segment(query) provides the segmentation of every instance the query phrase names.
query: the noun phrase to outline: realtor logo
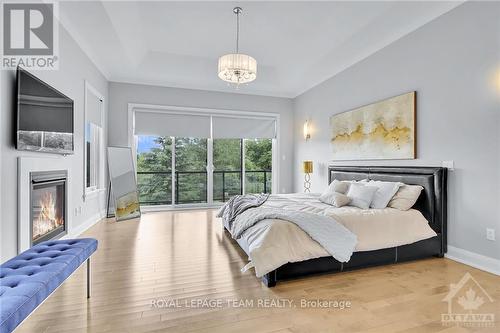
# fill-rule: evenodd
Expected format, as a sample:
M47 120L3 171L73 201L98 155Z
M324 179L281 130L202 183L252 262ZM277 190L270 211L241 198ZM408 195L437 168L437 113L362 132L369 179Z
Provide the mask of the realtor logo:
M26 68L39 69L56 69L57 61L58 31L58 24L55 22L54 15L56 7L56 3L3 3L2 10L3 25L2 42L2 68L7 69L12 69L19 65Z
M457 284L450 284L450 291L442 301L448 303L448 313L441 315L442 324L446 326L455 325L465 327L493 327L495 324L495 317L494 313L482 313L479 308L487 303L491 303L495 301L478 282L474 279L470 273L466 273Z

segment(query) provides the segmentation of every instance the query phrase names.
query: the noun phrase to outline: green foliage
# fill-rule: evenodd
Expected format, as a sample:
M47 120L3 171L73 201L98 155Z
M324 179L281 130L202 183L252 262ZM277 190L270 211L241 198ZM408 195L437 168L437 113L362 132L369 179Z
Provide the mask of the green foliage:
M241 139L215 139L213 142L213 163L215 170L225 171L226 170L233 170L233 171L241 169Z
M176 171L201 171L206 172L207 158L207 139L191 138L175 138L175 157Z
M138 184L138 189L140 196L140 201L146 203L171 204L171 156L172 142L171 138L157 137L154 140L155 146L148 152L143 152L137 155L137 168L138 174L137 178ZM159 174L141 174L141 172L166 172Z
M272 139L254 139L245 141L245 147L246 157L245 161L246 177L246 193L261 193L265 192L270 193L272 181L271 180L271 172L251 172L254 171L263 171L261 170L270 171L272 168Z
M246 140L245 143L246 158L245 161L245 170L272 170L272 139L254 139L252 140Z
M157 146L152 148L149 152L143 152L138 154L137 163L137 167L138 171L167 171L171 170L171 156L172 142L171 138L160 137L156 137L154 141Z
M242 141L239 139L215 139L213 142L213 163L214 167L213 184L213 193L214 201L222 202L230 197L241 193L241 157ZM223 173L219 171L236 171L238 172L227 173Z
M207 139L191 138L175 138L175 158L177 181L176 187L177 198L177 202L184 203L198 203L207 201L206 173L207 157ZM184 172L197 172L195 173L182 173Z

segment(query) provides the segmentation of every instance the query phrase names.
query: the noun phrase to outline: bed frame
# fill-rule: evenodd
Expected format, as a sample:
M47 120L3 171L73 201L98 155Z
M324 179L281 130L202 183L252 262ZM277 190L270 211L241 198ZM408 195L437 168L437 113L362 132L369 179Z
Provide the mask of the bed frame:
M439 167L392 167L380 166L376 167L362 166L330 166L329 171L329 184L335 179L342 180L360 180L365 179L387 181L399 181L407 184L422 185L424 189L413 208L419 210L428 221L431 228L436 232L437 236L410 244L401 246L371 251L354 252L349 262L342 263L331 257L324 257L286 264L269 273L262 277L263 283L268 287L273 287L279 281L315 274L339 272L372 266L395 263L429 257L443 257L447 250L447 169ZM239 245L248 254L245 244L238 240Z

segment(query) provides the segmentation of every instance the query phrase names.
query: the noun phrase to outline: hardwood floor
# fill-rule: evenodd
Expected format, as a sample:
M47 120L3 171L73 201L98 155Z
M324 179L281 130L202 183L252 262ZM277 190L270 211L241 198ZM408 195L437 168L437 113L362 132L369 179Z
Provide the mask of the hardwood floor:
M327 275L316 276L279 283L275 288L269 289L263 286L252 270L241 274L240 270L246 263L245 255L223 230L220 221L215 218L213 210L145 213L140 220L122 221L102 220L81 236L99 239L99 247L93 258L93 294L91 300L86 299L84 265L71 277L39 308L21 325L17 332L211 332L489 332L498 332L500 328L500 277L445 259L438 258ZM441 300L450 292L450 283L458 283L468 271L494 301L481 294L483 303L475 313L495 314L494 328L443 326L440 315L448 312L448 304ZM333 302L330 308L302 308L303 302L316 300L351 301L350 308L339 309ZM467 313L460 305L453 304L456 313ZM464 291L473 288L479 294L478 287L465 285ZM465 297L466 301L478 301L477 297ZM219 300L220 304L202 304ZM266 308L272 302L277 306Z

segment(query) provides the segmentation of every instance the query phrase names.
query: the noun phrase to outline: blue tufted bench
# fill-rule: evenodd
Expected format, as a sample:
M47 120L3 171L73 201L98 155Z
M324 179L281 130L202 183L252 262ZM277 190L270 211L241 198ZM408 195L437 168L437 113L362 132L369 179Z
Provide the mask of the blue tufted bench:
M81 239L74 239L47 241L38 244L6 262L0 266L0 333L11 332L26 318L56 289L77 269L87 260L87 297L90 298L90 256L97 250L97 240L90 238Z

